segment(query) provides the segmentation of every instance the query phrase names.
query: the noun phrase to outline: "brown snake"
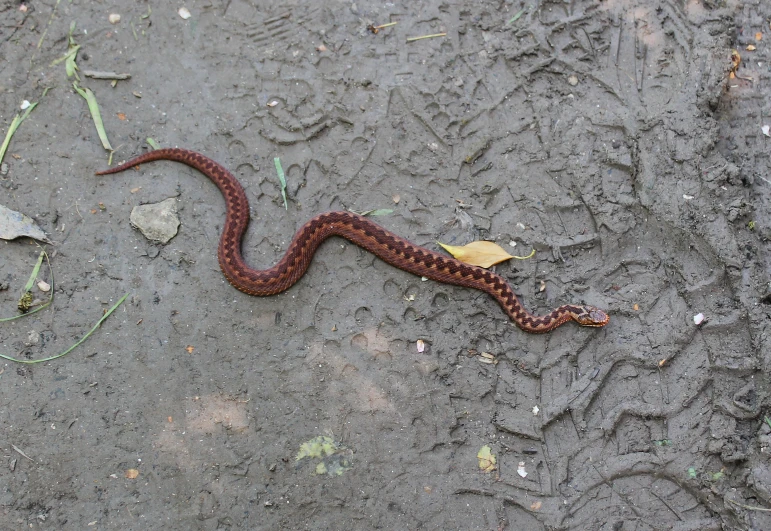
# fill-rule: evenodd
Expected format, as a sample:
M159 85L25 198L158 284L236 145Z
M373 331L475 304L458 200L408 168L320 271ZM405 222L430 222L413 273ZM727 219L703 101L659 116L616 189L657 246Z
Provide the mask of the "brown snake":
M216 162L196 152L175 148L168 148L151 151L136 157L116 167L95 173L101 175L117 173L142 163L163 159L180 162L200 171L218 186L226 201L226 219L218 250L219 264L227 280L236 288L250 295L265 296L280 293L298 282L307 269L319 245L330 236L340 236L377 256L384 261L407 272L444 283L477 289L487 293L496 299L514 323L525 331L533 333L547 332L572 319L582 326L601 327L609 322L609 315L596 307L584 305L564 305L543 316L535 316L526 311L508 284L501 276L482 268L463 263L455 259L416 245L382 228L365 217L349 212L328 212L315 216L297 231L285 255L274 267L264 270L255 270L246 264L241 254L241 241L249 220L249 204L243 187L229 171Z

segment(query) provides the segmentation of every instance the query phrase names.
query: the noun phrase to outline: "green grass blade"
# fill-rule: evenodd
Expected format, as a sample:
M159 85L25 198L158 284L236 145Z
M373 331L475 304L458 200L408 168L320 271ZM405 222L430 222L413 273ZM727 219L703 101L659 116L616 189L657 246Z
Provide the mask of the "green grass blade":
M109 151L114 151L108 139L101 116L98 104L95 97L94 93L88 88L83 89L79 87L77 83L72 83L75 89L86 101L97 131L99 137L104 148Z
M393 213L393 209L376 209L374 210L366 211L361 214L363 216L380 216L389 215Z
M524 7L523 9L522 9L518 12L510 19L506 22L505 26L508 26L519 19L523 14L525 11Z
M146 140L147 144L151 146L153 150L155 150L160 149L160 145L151 137L147 137Z
M281 192L283 199L285 209L288 209L287 203L286 190L286 184L285 175L279 158L275 156L274 161L277 173L280 181L281 187Z
M17 114L12 121L4 140L0 148L0 161L1 163L9 145L12 137L20 125L27 117L32 110L37 106L37 101L28 107L22 115Z
M0 358L19 363L28 364L35 364L53 360L64 356L72 351L87 339L125 300L130 294L126 293L107 311L91 329L90 331L74 344L64 351L56 355L47 358L36 360L25 360L14 358L0 353Z
M43 260L45 256L45 251L41 250L36 265L35 265L31 274L24 288L24 292L27 292L31 290L35 280L39 273Z
M54 273L48 256L44 249L40 253L45 256L51 277L51 281L50 285L51 287L49 300L45 303L25 313L5 318L0 318L0 322L5 322L29 316L42 310L49 306L53 302L55 289ZM39 266L36 266L36 270L32 270L36 277L38 275L34 272L39 270ZM38 264L40 264L40 256L39 258ZM29 291L29 287L25 291Z

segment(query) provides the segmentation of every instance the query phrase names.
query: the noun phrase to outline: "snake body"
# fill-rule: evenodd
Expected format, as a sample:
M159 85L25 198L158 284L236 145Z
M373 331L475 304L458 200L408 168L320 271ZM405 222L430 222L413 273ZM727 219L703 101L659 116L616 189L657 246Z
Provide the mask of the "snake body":
M593 306L581 305L564 305L543 316L536 316L526 311L508 284L501 276L482 268L466 264L455 259L416 245L386 230L364 217L353 213L340 211L323 213L311 219L297 231L286 253L273 268L258 271L246 265L241 253L241 241L249 220L249 206L246 194L241 184L226 168L207 157L196 152L177 148L166 148L147 152L113 168L95 173L101 175L117 173L142 163L159 160L177 161L198 170L214 182L223 194L226 204L226 220L218 248L219 264L227 280L237 289L251 295L266 296L283 292L298 282L308 268L319 245L330 236L340 236L372 253L384 261L402 270L440 282L480 290L494 297L515 324L525 331L533 333L547 332L572 319L582 326L601 327L610 322L607 313Z

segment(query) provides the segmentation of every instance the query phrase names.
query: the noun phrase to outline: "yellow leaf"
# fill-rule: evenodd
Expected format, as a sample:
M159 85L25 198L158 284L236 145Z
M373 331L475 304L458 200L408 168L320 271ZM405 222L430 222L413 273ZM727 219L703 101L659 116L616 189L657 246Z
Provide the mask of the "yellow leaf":
M339 449L332 438L325 436L318 436L304 443L300 446L300 450L296 456L296 460L299 460L305 457L311 457L316 458L329 456L334 454Z
M480 469L485 472L490 472L496 469L496 457L491 451L490 447L488 445L484 445L479 451L477 455L478 460Z
M455 246L447 245L437 242L440 245L457 259L468 264L487 268L501 262L515 257L509 254L497 244L486 241L476 241L464 246Z

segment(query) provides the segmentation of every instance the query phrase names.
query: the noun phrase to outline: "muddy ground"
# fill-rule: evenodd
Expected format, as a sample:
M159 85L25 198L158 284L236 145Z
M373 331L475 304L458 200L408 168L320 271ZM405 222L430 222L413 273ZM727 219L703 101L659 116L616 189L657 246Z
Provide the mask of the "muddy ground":
M40 102L12 139L0 183L0 203L29 215L50 235L56 299L52 308L0 326L1 353L27 359L41 359L69 347L125 292L130 297L87 342L64 358L38 365L0 364L0 529L441 529L520 530L771 529L769 358L771 354L771 160L762 125L771 124L769 2L707 0L398 2L224 1L148 2L31 1L23 12L18 1L0 3L0 117L4 133L24 99ZM613 320L602 330L566 325L547 335L527 335L512 325L494 301L480 292L420 280L339 239L325 243L299 285L276 297L254 298L232 289L218 269L216 247L224 219L224 201L206 177L180 164L159 161L112 177L92 175L109 164L87 108L60 63L73 21L79 68L132 74L127 82L81 79L97 96L116 163L147 150L146 139L203 152L231 169L245 186L253 211L243 250L257 268L275 264L298 226L322 211L393 209L376 222L423 246L491 239L517 255L536 249L535 258L497 265L530 310L541 314L560 304L585 302L608 310ZM11 315L39 251L30 240L0 242L2 316ZM167 246L150 243L128 222L132 206L177 198L181 231ZM339 445L322 475L314 458L296 460L301 444L321 435ZM482 472L477 454L486 444L496 457L495 471ZM285 210L273 158L286 170L288 204ZM732 47L743 56L736 77L730 78ZM374 34L367 26L399 22ZM444 35L407 43L407 38L439 33ZM176 12L183 4L192 14L186 21Z

